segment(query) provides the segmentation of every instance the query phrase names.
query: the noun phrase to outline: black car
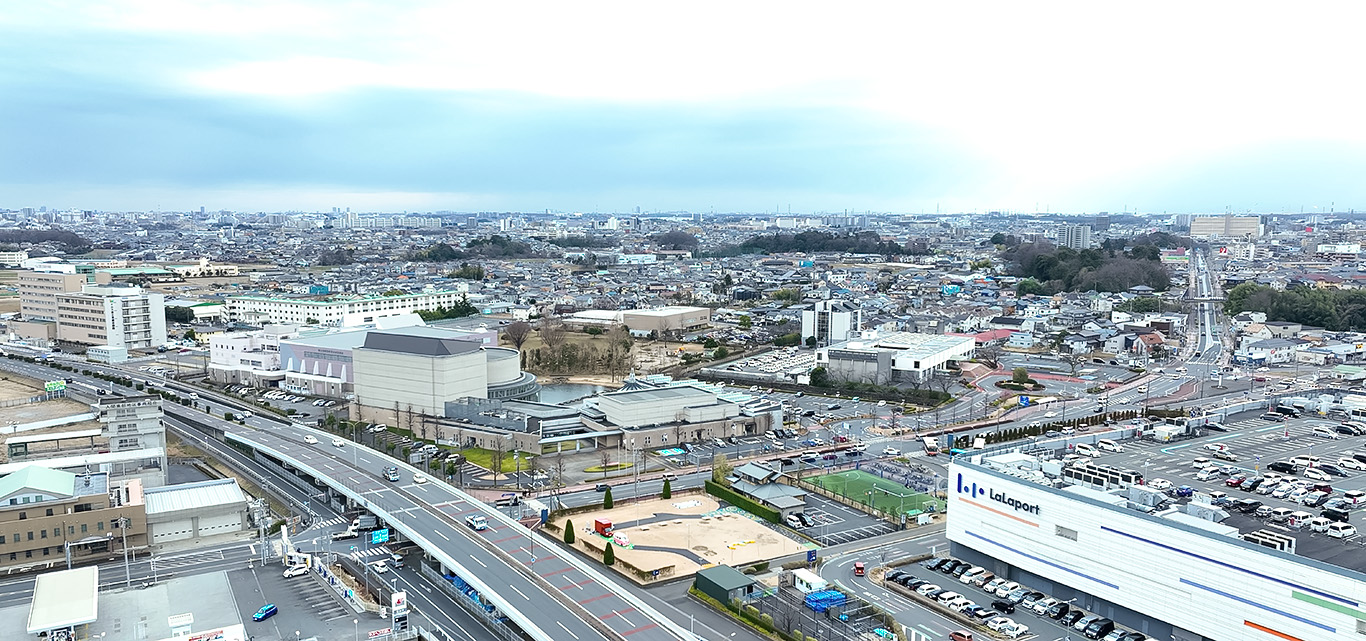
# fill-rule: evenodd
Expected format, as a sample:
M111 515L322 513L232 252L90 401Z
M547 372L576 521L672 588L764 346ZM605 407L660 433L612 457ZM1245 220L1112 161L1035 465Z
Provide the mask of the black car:
M1051 606L1045 611L1045 615L1053 619L1059 619L1065 615L1071 610L1071 606L1067 603L1063 602L1059 602Z
M814 520L803 512L796 512L795 515L802 523L806 527L811 527L816 524Z
M946 591L944 588L938 588L928 592L923 595L930 599L934 599Z
M1065 627L1070 627L1078 620L1085 616L1084 610L1074 609L1058 617L1059 624Z
M1244 499L1234 502L1234 508L1243 513L1251 513L1264 504L1260 501L1251 499Z
M952 560L943 556L938 558L932 558L922 563L922 566L930 570L936 570L944 564Z
M1345 477L1349 475L1345 470L1335 465L1321 463L1315 467L1321 470L1332 475Z
M1239 489L1250 493L1267 480L1263 477L1254 477L1256 478L1248 479L1239 485Z
M1276 461L1267 465L1267 469L1277 472L1287 474L1293 474L1298 470L1294 464L1284 461Z
M906 572L897 570L893 570L888 572L884 576L884 580L890 582L897 582L903 577L907 576Z
M947 575L951 573L960 566L963 562L952 559L951 558L947 563L941 564L938 569L942 573Z
M600 492L607 492L611 487L607 484L603 483L595 484L595 491Z
M1008 614L1014 612L1016 608L1015 604L1008 600L1002 599L992 601L991 606L992 608L1002 613Z
M1227 432L1228 428L1220 423L1209 423L1203 426L1207 429L1214 431L1221 432Z
M1318 507L1324 504L1330 499L1330 495L1326 494L1321 494L1313 499L1302 502L1305 507Z
M1352 436L1358 435L1356 430L1349 426L1339 424L1333 427L1336 432L1340 434Z
M899 582L909 589L914 590L928 583L928 581L921 579L917 579L911 576L907 576L902 578Z
M959 578L968 570L973 566L969 563L963 563L956 567L950 574L955 578Z

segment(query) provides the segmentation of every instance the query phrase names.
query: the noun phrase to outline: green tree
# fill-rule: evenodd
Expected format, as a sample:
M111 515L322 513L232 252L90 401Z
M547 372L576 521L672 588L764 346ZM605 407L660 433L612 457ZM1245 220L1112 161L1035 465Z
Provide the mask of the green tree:
M729 351L724 347L718 347L714 353L714 360L720 360L726 358L730 355Z
M814 336L808 336L805 341L806 346L809 348L815 348L818 344L818 339Z
M744 329L750 329L752 326L752 318L748 315L744 315L739 318L738 323L739 328Z
M307 325L315 325L319 324L318 318L308 317L305 321Z
M1006 234L998 232L991 236L990 241L993 245L1004 245L1006 242Z
M799 332L791 332L793 333L784 334L775 338L773 344L780 347L789 346L800 346L802 338Z
M604 551L603 562L605 566L611 566L615 564L614 544L609 540Z
M406 291L398 288L393 288L386 291L381 294L382 296L387 297L400 296L408 294Z
M665 479L663 485L661 496L662 499L670 499L672 495L671 488L671 483L670 479Z
M724 454L717 454L714 459L712 471L712 481L723 485L728 485L727 477L731 475L732 467L726 455Z
M458 269L454 270L448 274L449 278L471 280L483 280L485 276L485 271L483 267L478 265L472 265L468 263L462 263Z
M1012 373L1012 382L1022 384L1029 382L1030 378L1027 368L1023 367L1016 367Z
M567 520L565 526L563 539L565 544L574 544L576 535L572 520Z
M810 385L817 387L831 387L833 383L828 371L824 366L813 368L810 374Z
M715 349L719 347L719 343L713 338L708 337L704 343L704 348L709 349Z
M1044 294L1046 290L1043 285L1033 278L1026 278L1018 283L1016 289L1019 296Z
M195 329L186 329L182 336L183 340L195 341L197 336Z
M609 485L604 493L602 508L604 509L612 509L614 504L611 487Z

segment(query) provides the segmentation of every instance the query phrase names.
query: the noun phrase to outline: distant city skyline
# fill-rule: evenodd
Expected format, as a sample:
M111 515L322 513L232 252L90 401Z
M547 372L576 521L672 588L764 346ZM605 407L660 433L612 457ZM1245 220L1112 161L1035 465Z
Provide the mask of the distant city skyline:
M0 9L0 141L0 206L120 210L357 211L687 211L916 213L985 211L1322 213L1366 208L1366 126L1355 112L1350 80L1360 5L1344 2L1298 7L1220 3L1145 5L1145 11L1092 3L862 4L818 12L787 4L690 3L684 12L669 5L260 2L113 2L76 4L13 3Z

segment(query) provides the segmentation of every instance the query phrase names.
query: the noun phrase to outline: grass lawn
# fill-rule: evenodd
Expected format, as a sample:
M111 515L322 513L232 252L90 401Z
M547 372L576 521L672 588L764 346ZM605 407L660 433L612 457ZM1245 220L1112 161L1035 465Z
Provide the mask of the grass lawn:
M868 504L870 490L874 509L895 514L903 510L907 511L921 509L924 503L933 501L937 509L942 510L945 502L934 497L907 489L904 485L858 470L851 470L832 474L807 478L808 481L861 503Z
M470 462L490 470L494 469L493 460L496 455L496 451L480 448L467 448L459 451ZM518 463L514 458L514 452L503 452L501 472L513 472L517 470ZM522 453L521 469L525 470L530 469L527 455Z

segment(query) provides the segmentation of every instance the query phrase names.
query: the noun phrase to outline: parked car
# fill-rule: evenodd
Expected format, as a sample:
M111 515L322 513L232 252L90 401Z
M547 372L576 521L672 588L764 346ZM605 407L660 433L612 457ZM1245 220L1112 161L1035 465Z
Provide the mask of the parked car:
M1084 617L1085 613L1080 609L1072 609L1064 613L1057 619L1060 625L1064 627L1070 627L1078 620Z
M266 604L252 615L252 621L259 622L271 617L278 613L278 607L274 604Z
M1049 617L1056 620L1061 619L1071 611L1071 605L1065 602L1058 602L1048 608L1044 614Z
M1004 599L998 599L991 602L991 607L996 611L1009 614L1014 612L1016 608L1016 604Z

